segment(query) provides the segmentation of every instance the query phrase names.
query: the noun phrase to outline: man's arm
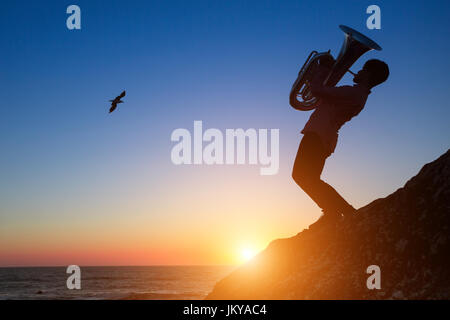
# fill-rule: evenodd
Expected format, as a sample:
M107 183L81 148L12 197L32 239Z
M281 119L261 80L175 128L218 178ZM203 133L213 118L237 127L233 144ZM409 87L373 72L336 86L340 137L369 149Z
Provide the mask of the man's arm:
M323 86L323 80L329 72L329 69L321 67L317 72L317 75L313 79L310 84L311 92L315 97L320 98L334 102L346 102L348 103L357 102L358 98L357 93L354 88L350 86L334 87Z

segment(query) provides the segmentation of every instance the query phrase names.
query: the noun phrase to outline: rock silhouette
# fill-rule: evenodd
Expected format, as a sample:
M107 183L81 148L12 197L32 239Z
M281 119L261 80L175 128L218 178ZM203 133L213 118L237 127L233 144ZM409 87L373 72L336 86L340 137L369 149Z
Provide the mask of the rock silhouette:
M391 195L374 201L359 210L353 219L340 222L337 226L303 231L291 238L275 240L267 248L251 261L239 268L216 284L206 299L450 299L450 150L436 160L423 166L419 173ZM381 289L369 290L365 284L370 275L366 271L369 265L378 265L381 270Z

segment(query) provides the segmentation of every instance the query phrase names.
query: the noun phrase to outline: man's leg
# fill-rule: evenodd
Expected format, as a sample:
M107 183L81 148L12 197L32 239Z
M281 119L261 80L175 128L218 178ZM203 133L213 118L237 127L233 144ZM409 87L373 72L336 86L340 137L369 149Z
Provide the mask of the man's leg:
M334 213L347 214L352 213L355 209L332 187L322 180L320 178L327 156L320 138L316 133L306 133L303 138L300 144L294 165L292 176L297 183L325 213Z

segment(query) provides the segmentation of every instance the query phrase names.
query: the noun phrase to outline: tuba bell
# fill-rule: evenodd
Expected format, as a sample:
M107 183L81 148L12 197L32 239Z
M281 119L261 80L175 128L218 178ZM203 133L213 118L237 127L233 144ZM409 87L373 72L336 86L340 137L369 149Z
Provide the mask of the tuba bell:
M292 87L290 94L290 104L294 109L304 111L312 110L318 106L319 99L312 94L310 88L310 82L315 72L317 65L322 64L330 67L330 71L327 76L323 79L324 86L335 86L347 72L353 73L349 69L363 54L371 50L383 50L380 46L369 38L349 27L340 25L340 29L345 33L345 39L338 56L335 61L329 50L325 52L312 51L299 72L297 78ZM298 98L302 99L300 102Z

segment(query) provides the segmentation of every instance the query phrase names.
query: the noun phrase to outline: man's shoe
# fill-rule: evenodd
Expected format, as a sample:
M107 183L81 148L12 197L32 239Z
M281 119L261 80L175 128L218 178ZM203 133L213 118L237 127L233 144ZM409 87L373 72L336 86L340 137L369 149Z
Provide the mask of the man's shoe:
M334 223L338 222L342 217L339 213L335 212L329 212L325 213L325 211L322 216L314 223L309 226L309 228L310 230L315 229L322 227L326 225L331 225Z

